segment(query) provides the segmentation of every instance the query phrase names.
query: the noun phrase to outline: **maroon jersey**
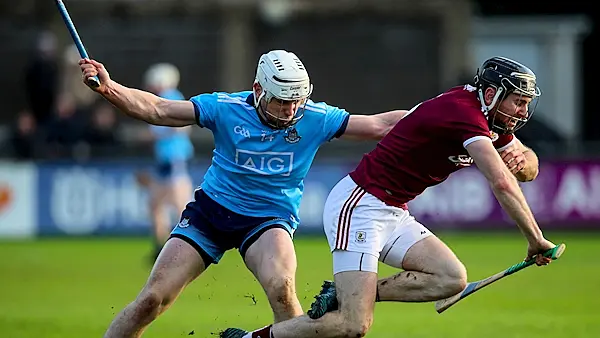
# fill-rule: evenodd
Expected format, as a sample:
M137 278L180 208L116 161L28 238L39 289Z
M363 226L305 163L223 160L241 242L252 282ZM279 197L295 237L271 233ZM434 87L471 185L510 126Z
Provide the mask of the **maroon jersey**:
M441 183L453 172L470 165L474 162L465 149L468 144L482 138L491 139L499 150L510 144L514 139L513 135L498 135L490 131L474 87L467 85L453 88L437 97L421 103L414 108L379 142L374 150L364 156L358 166L350 175L357 185L389 205L406 208L406 204L420 194L427 188Z

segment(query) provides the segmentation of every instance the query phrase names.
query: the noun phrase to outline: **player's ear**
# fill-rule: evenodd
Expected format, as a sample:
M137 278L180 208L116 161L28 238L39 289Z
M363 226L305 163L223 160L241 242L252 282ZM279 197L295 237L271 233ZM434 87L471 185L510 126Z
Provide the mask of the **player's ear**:
M257 81L253 83L253 90L256 96L260 96L262 92L262 87Z
M487 105L491 104L496 93L496 89L492 87L487 87L484 92L484 96L485 104Z

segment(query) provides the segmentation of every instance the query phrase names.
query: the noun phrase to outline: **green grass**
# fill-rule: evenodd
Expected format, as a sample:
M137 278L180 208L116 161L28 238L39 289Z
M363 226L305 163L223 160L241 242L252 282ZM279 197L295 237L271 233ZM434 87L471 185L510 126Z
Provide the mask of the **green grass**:
M29 242L0 242L0 338L36 337L68 338L81 337L101 337L115 313L134 298L146 279L149 269L147 258L150 247L147 239L88 239L66 240L53 239ZM553 234L549 237L556 242L566 242L567 249L561 259L544 268L531 267L494 284L466 299L439 316L431 303L417 304L383 303L376 306L374 327L368 337L503 337L598 337L600 333L600 313L597 306L600 283L600 264L595 253L600 241L600 234ZM211 333L230 326L256 328L270 323L272 319L268 304L259 285L245 268L236 251L228 253L220 264L212 267L186 290L174 305L147 330L145 337L184 337L193 331L195 337L211 337ZM526 244L520 236L493 233L464 235L450 234L440 236L452 247L468 268L471 282L486 277L522 260L526 251ZM302 304L306 308L320 287L322 280L331 278L331 260L324 237L296 239L299 264L297 287ZM380 276L392 274L395 270L382 266ZM249 295L255 295L257 304L253 302Z

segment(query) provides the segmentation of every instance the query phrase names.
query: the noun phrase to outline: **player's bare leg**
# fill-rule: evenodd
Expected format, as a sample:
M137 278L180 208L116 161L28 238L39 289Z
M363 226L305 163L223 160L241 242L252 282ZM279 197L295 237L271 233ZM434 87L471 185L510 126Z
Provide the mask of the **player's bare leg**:
M151 187L151 198L150 203L152 226L156 250L156 256L169 237L171 229L169 227L170 224L168 214L167 206L166 204L169 192L168 188L163 184L158 182L154 182ZM183 209L177 211L181 212Z
M296 294L295 279L297 264L293 243L288 232L279 228L274 228L268 230L259 237L248 249L244 258L247 266L253 273L263 288L267 296L274 314L274 321L278 322L302 315L303 311Z
M398 248L392 247L383 263L406 270L393 276L378 281L378 301L424 302L437 300L449 297L458 293L466 287L467 281L467 275L465 267L447 245L435 236L430 236L421 240L410 247L402 259L398 253Z
M367 334L373 322L373 317L377 280L377 274L373 272L361 271L348 271L339 273L334 276L340 306L339 310L326 313L323 317L314 320L305 315L282 322L276 323L269 327L254 331L254 336L250 333L245 335L234 329L229 329L221 333L221 337L237 337L241 338L252 337L270 337L269 334L276 338L311 338L315 337L330 338L363 337Z
M193 193L192 184L190 177L186 175L184 175L174 178L170 185L170 197L172 205L176 208L178 214L182 212L185 208L191 197Z
M106 338L123 338L140 337L147 326L169 307L175 300L184 288L205 270L205 264L202 258L192 246L178 238L171 238L167 242L163 250L159 256L144 287L135 300L124 308L114 319L104 336Z

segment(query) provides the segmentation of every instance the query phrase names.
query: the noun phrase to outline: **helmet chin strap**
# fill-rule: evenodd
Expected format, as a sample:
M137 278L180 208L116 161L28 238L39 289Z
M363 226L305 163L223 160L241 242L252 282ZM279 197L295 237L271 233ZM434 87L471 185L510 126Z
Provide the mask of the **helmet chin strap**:
M261 100L261 99L265 97L265 93L267 93L263 90L262 90L260 95L258 96L256 95L256 91L253 87L253 91L254 105L257 110L259 108L259 104ZM254 84L258 84L258 82L256 80Z

